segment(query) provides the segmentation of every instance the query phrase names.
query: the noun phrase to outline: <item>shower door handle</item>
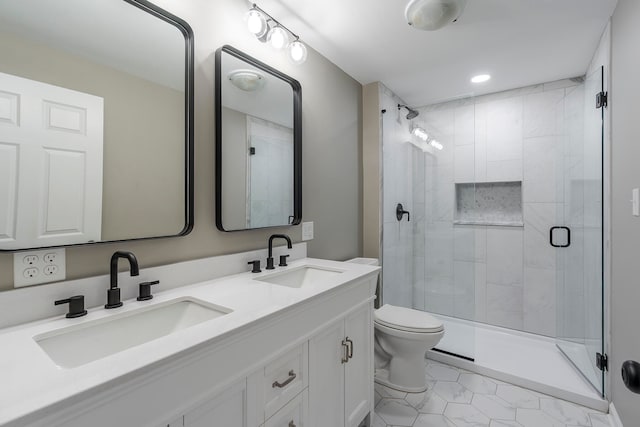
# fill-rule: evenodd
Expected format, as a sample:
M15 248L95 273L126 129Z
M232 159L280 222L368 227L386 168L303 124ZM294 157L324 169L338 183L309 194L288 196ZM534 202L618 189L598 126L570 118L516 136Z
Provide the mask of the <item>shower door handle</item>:
M550 245L557 248L565 248L570 246L571 242L571 229L565 226L553 226L555 227L551 227L549 233ZM566 230L567 234L567 243L563 245L558 245L554 243L554 230L556 230L557 229Z

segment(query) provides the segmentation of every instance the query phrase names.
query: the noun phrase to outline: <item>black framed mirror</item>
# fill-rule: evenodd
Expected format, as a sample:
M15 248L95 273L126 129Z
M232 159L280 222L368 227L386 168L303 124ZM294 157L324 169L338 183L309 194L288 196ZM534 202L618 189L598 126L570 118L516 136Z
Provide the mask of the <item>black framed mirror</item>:
M145 0L23 0L0 2L0 103L0 251L6 251L188 235L193 226L193 89L194 69L193 32L186 22Z
M216 75L215 95L216 117L216 226L223 231L236 231L250 229L298 225L302 217L302 168L301 87L298 81L268 65L226 44L216 51L215 71Z

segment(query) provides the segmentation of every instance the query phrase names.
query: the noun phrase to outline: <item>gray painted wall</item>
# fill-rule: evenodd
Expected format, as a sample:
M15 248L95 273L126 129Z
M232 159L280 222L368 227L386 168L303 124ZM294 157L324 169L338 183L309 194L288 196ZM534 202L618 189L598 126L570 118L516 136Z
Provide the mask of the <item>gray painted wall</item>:
M620 375L621 364L628 359L640 360L640 309L640 217L632 217L630 201L632 188L640 187L640 107L640 80L637 73L640 68L640 57L638 48L640 41L640 3L636 0L620 0L612 19L612 55L611 98L612 136L612 261L611 316L612 326L610 373L612 400L625 426L640 426L640 395L634 394L625 388Z
M303 114L303 220L315 222L315 239L309 242L308 251L310 256L337 260L359 256L361 252L361 157L360 153L361 85L311 48L305 65L297 66L290 63L283 52L277 52L257 41L246 29L244 18L249 3L233 0L156 0L155 3L189 22L195 32L195 194L195 228L187 237L147 241L67 248L67 278L72 279L107 273L110 255L116 250L130 250L136 253L142 268L162 264L265 247L269 235L275 232L286 232L296 241L300 241L301 227L224 233L216 230L214 216L214 51L224 44L229 44L279 69L300 81L302 86ZM13 287L13 254L0 254L0 290L7 290Z

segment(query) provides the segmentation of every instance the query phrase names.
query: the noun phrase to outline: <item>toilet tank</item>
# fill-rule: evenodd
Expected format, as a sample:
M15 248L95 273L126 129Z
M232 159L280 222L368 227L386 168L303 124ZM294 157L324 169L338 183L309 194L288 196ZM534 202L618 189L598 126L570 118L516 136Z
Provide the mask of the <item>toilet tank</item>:
M377 258L355 258L348 260L344 261L344 262L360 264L374 265L377 266L379 265L379 262Z

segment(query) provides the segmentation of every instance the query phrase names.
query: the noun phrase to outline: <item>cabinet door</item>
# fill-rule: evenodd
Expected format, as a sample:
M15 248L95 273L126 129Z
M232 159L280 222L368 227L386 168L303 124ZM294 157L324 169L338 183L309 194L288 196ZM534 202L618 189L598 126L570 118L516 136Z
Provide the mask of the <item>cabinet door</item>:
M211 400L197 408L187 413L184 417L184 427L248 427L246 407L247 409L247 394L246 379L242 381L214 396Z
M344 337L344 322L342 319L324 330L309 341L309 383L310 425L317 427L342 427L344 423L344 366L342 362L344 355L344 348L342 344Z
M372 311L371 304L366 304L345 318L345 334L352 348L351 354L348 363L344 364L345 374L345 417L344 426L349 427L357 427L365 416L372 411L373 393L373 362L372 358L373 352L372 346L373 342L373 327L371 319Z

